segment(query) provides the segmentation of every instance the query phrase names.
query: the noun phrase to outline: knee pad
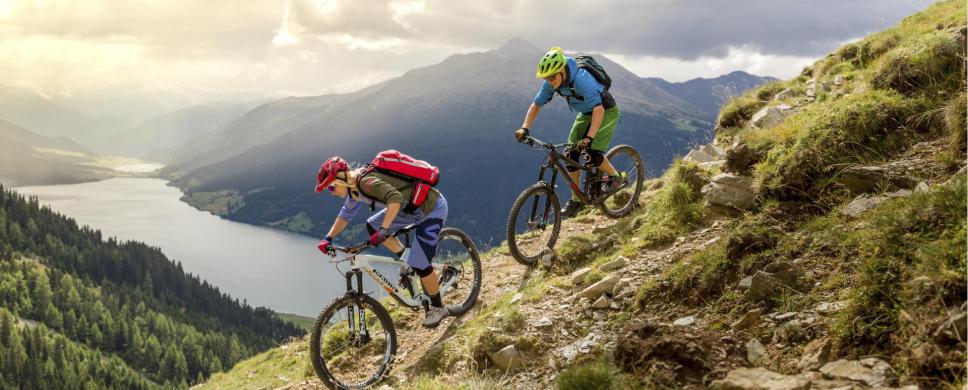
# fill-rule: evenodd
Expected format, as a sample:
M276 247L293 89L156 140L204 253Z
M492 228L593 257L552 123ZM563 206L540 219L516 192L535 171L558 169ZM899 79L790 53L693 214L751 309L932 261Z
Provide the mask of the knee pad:
M577 150L572 150L568 155L569 158L575 161L580 163L581 156L581 152ZM580 169L573 166L565 164L566 170L569 172L574 172L579 170Z
M434 270L432 266L428 266L427 268L423 269L415 269L415 273L420 277L423 278L427 276L428 276L434 272Z
M593 150L588 150L589 158L590 156L589 164L596 167L601 165L604 161L604 155L602 152Z

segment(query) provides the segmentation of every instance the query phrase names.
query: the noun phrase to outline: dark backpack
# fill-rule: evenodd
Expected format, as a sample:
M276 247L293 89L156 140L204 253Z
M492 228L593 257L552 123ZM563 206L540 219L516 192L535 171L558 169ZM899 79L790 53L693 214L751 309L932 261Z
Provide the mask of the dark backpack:
M593 57L585 55L575 57L578 69L584 69L595 78L595 80L604 86L602 105L607 109L615 106L615 103L609 92L612 81L604 69ZM564 96L558 90L558 94L568 100L574 98L580 101L584 101L584 96L578 95L574 87L574 75L570 75L568 87L572 96Z
M584 69L594 77L598 82L604 86L606 91L610 89L611 83L611 79L608 75L603 67L591 56L582 55L575 57L578 67L578 69ZM573 80L570 80L570 86L573 87Z

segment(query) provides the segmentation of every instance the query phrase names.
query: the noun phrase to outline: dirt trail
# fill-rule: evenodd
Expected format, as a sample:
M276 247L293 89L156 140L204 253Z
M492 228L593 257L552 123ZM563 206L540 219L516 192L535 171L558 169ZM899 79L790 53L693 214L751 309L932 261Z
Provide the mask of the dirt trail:
M615 300L616 308L609 309L605 318L591 316L586 299L574 299L581 287L568 288L550 287L546 296L535 302L520 301L517 308L526 318L527 329L520 329L520 335L532 335L541 339L542 345L539 351L533 351L527 355L526 369L506 373L492 368L480 373L460 362L447 373L442 375L457 383L465 376L483 377L499 383L501 387L527 389L553 387L557 373L573 359L591 356L602 351L611 350L621 330L628 323L612 320L618 316L630 316L635 310L632 294L650 275L656 275L680 258L715 242L727 224L718 223L709 228L700 229L677 239L675 243L663 248L643 251L620 269L612 272L621 274L625 280L627 295ZM396 324L398 343L397 361L390 373L395 384L404 385L420 373L413 370L427 351L454 336L462 325L476 318L480 311L507 293L527 287L533 274L547 272L542 269L530 269L519 264L510 255L492 253L482 258L483 282L478 304L463 316L447 319L436 329L421 328L422 313L416 312ZM590 234L593 230L610 226L618 221L601 216L597 212L564 222L558 242L563 242L573 236ZM307 381L280 387L289 390L325 389L319 381ZM669 322L676 318L671 305L669 312L655 311L643 314L658 321ZM542 316L552 320L552 325L538 329L535 325Z

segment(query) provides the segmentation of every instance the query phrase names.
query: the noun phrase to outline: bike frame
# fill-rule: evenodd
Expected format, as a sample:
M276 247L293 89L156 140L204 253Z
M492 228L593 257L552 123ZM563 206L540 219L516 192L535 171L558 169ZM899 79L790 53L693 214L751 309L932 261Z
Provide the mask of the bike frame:
M389 258L376 256L370 257L357 257L361 252L371 246L368 243L346 248L336 247L348 255L344 258L330 262L336 263L346 261L350 261L350 269L344 273L347 285L347 292L363 295L367 293L363 290L362 277L363 271L367 274L391 296L395 301L404 306L417 310L430 302L429 296L422 292L418 292L417 288L422 288L422 283L419 276L414 273L409 273L409 279L410 287L414 289L411 296L402 293L402 290L407 290L405 286L394 283L374 268L372 264L390 264L403 270L407 267L406 259L397 260ZM397 233L393 237L404 235L406 240L404 246L409 257L410 241L409 229L403 229ZM456 278L451 280L439 286L439 294L443 297L456 282ZM438 272L445 265L431 263ZM353 283L354 275L357 281L357 287L354 292Z
M588 177L582 185L581 189L568 173L561 176L565 179L571 189L579 198L583 202L587 204L591 204L596 202L588 194L588 189L591 184L590 178L594 178L597 174L597 167L590 167L580 163L557 151L555 147L561 145L546 145L550 152L545 164L539 168L538 182L543 182L545 173L548 169L552 169L552 175L550 185L553 189L559 172L568 172L565 165L573 167L585 172Z
M549 187L552 192L555 190L556 180L559 172L567 172L566 165L576 168L580 171L585 171L587 176L583 183L582 188L572 179L571 175L566 174L562 175L571 189L584 204L597 204L602 199L592 199L588 194L589 190L598 174L598 167L592 167L582 164L559 152L558 149L569 145L563 144L558 145L546 143L531 137L527 137L523 142L533 147L536 145L548 150L549 155L544 165L539 168L538 183L544 183L544 177L547 170L551 169L552 173ZM530 223L534 223L538 207L538 198L535 197L529 218ZM551 204L551 200L548 196L545 201L543 220L547 221L550 212Z

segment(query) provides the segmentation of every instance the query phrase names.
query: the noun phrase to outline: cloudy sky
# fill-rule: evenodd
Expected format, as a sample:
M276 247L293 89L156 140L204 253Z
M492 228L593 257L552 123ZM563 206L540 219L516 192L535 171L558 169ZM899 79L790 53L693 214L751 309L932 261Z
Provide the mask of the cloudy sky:
M402 74L405 70L438 62L451 54L493 49L516 36L542 47L561 46L570 51L604 53L641 76L660 77L673 81L715 76L735 70L786 78L797 74L801 67L848 41L885 28L931 3L924 0L703 0L618 0L614 1L526 0L457 1L445 0L0 0L0 84L31 88L55 95L110 85L147 85L159 88L198 91L240 91L284 95L307 95L350 91Z

